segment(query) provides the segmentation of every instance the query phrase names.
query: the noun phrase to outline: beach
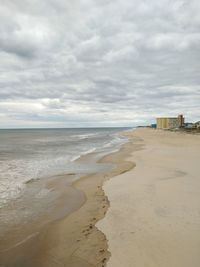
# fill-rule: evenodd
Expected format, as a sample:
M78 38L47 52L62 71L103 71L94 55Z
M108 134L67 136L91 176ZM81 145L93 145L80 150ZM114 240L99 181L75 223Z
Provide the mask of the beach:
M129 140L126 144L122 145L120 150L109 154L99 159L99 163L108 164L115 166L110 170L89 174L77 179L72 183L73 189L83 193L83 197L66 216L59 217L41 228L39 232L11 249L6 250L0 254L1 266L16 267L33 267L37 266L46 267L68 266L73 267L100 267L110 266L115 267L120 266L131 267L135 266L144 267L184 267L189 266L198 267L200 263L200 183L199 175L200 171L199 161L200 157L200 136L173 132L143 128L122 132ZM59 178L54 181L59 189L65 190L64 175L58 184ZM62 197L59 202L61 207L66 205L66 198ZM17 241L11 238L10 245ZM50 185L56 187L51 181Z
M135 0L71 0L35 0L1 0L0 5L0 53L1 57L0 72L0 267L200 267L200 70L200 0L165 0L161 1Z
M194 135L160 130L146 129L147 128L134 130L131 135L135 137L135 143L143 147L138 151L133 151L131 156L126 159L136 164L135 168L108 181L103 185L103 189L110 203L110 206L106 215L102 220L97 223L97 227L105 234L108 241L108 250L112 254L107 264L108 267L131 267L135 266L144 267L189 267L187 266L198 267L200 264L200 166L200 135Z
M107 179L125 172L133 168L135 163L124 160L132 151L133 143L130 141L122 146L120 150L106 155L100 158L97 163L103 165L114 166L108 170L85 175L71 183L73 188L69 187L67 176L73 176L73 174L63 175L56 177L48 182L47 186L62 192L61 197L53 210L50 210L49 216L55 218L46 224L47 216L39 217L40 221L16 228L6 235L0 244L1 244L0 262L2 266L16 267L47 266L68 266L72 267L79 266L83 267L90 266L104 266L109 258L110 254L107 249L107 241L105 235L95 227L96 222L100 219L104 217L109 205L109 203L102 189L102 185ZM77 160L77 164L84 164L84 161L89 162L95 155L89 154ZM69 203L70 192L73 203ZM68 204L70 210L65 211ZM78 193L74 196L74 190Z

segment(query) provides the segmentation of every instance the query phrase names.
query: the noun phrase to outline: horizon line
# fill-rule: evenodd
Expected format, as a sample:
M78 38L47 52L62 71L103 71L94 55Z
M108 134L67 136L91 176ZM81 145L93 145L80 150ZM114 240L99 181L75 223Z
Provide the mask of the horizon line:
M87 129L102 128L134 128L138 126L96 126L98 127L93 126L89 127L91 126L87 127L35 127L31 128L33 127L30 127L26 128L28 127L12 128L0 128L0 130L32 130L36 129L34 130L45 129L43 130L48 129L46 130L51 129L85 129L89 128Z

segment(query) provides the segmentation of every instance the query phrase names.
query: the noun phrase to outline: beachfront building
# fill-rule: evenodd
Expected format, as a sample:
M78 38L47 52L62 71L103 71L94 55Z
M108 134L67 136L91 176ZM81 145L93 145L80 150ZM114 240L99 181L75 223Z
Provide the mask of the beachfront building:
M199 121L195 123L194 124L194 128L199 129L200 131L200 121Z
M183 115L179 115L178 117L160 117L156 119L157 123L157 129L167 129L180 128L184 126L184 119Z
M184 123L184 128L187 129L193 129L194 127L194 123L189 122L185 122L187 123Z

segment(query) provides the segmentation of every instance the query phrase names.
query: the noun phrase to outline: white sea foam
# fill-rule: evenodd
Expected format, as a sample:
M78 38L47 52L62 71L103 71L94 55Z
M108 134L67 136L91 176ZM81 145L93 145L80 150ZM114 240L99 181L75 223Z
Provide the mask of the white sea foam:
M96 151L96 148L92 148L84 152L82 152L82 153L78 155L73 157L71 160L71 162L73 162L77 160L83 156L94 152Z
M71 138L74 138L76 140L81 140L90 138L95 137L99 135L99 133L89 133L87 134L80 134L72 135Z

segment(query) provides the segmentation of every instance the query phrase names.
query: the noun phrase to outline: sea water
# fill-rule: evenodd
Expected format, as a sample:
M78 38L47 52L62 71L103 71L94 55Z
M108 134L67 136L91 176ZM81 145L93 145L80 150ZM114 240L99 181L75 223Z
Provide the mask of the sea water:
M114 150L118 149L121 144L125 142L125 139L118 133L127 129L121 128L82 128L80 129L27 129L5 130L0 130L0 209L6 205L12 200L17 199L23 194L26 189L28 180L29 181L40 179L44 179L47 177L71 172L80 173L87 173L100 171L106 167L104 165L88 162L84 162L84 164L77 163L77 159L84 155L91 153L97 154L102 153L107 154ZM44 189L40 192L40 195L47 193Z

